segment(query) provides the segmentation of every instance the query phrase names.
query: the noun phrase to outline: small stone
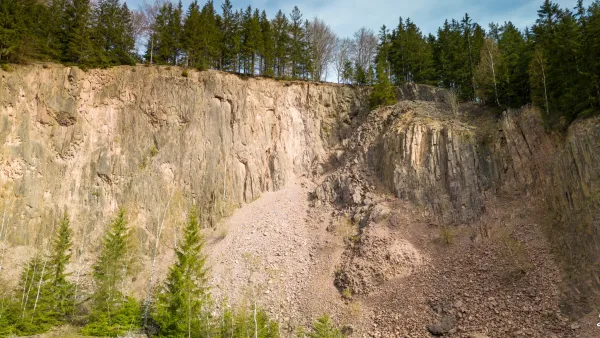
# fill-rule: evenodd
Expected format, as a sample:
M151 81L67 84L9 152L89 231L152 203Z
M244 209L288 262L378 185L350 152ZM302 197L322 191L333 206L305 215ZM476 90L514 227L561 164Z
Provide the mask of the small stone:
M455 327L456 323L456 318L453 316L443 316L442 319L435 323L427 326L428 331L432 334L437 336L441 336L446 334L447 333L448 333Z

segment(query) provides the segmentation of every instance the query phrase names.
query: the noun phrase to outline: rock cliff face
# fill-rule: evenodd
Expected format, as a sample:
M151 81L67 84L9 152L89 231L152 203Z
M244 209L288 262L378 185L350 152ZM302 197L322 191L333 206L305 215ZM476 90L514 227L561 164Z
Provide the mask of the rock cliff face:
M168 204L164 233L167 243L176 235L175 227L192 203L199 205L206 225L242 204L252 202L264 191L280 189L292 175L310 174L324 158L327 149L347 133L352 119L366 112L365 90L359 88L257 79L242 79L237 76L216 72L190 72L189 77L183 77L181 69L160 67L122 67L84 72L76 68L31 66L18 68L12 73L3 72L0 88L0 193L5 220L0 239L9 249L4 266L10 270L34 252L26 248L45 249L56 218L66 210L71 216L80 253L95 251L107 223L119 207L125 207L143 253L147 255L154 246L154 236Z
M538 222L545 225L559 259L564 261L568 280L569 304L575 312L589 310L600 289L600 241L599 202L600 162L600 118L579 121L572 125L565 136L546 133L538 111L526 108L517 111L509 110L498 116L483 112L474 107L464 106L461 116L453 116L448 105L442 99L428 102L402 101L393 107L382 108L372 112L350 137L344 141L345 147L335 152L333 162L337 164L312 195L318 203L333 203L346 209L346 214L366 228L378 218L377 195L382 190L392 192L397 198L422 208L423 213L433 218L438 225L469 224L478 219L489 209L494 209L497 198L520 199L525 203L546 202L548 213L540 216ZM347 252L346 270L350 275L341 275L341 288L349 287L359 293L371 289L370 280L379 275L378 269L364 269L365 250L359 246ZM372 276L363 276L366 271L371 271Z
M379 159L375 165L385 184L400 198L410 200L426 207L434 214L440 216L443 222L469 222L485 212L485 198L502 194L514 194L531 193L544 176L538 174L552 154L550 143L535 112L527 111L520 112L508 111L499 116L497 121L475 121L447 120L409 112L393 122L383 136L376 151Z
M596 118L573 123L564 139L545 133L538 113L529 109L509 111L497 116L467 106L465 115L453 116L445 91L426 86L406 85L398 90L400 104L368 113L368 89L343 86L249 78L216 72L190 72L189 77L182 76L181 69L174 67L124 67L86 72L62 66L17 67L14 72L0 72L0 192L3 220L0 229L0 261L2 272L17 273L20 262L47 247L57 217L65 211L70 214L75 231L77 271L89 265L106 226L120 206L126 209L145 263L155 244L158 225L164 223L162 242L175 243L178 226L192 203L201 207L204 224L211 224L242 204L254 201L262 192L281 189L293 176L313 176L321 183L313 195L316 201L351 207L355 221L366 221L376 207L376 193L383 190L421 207L444 224L465 224L485 213L487 203L499 196L528 196L547 199L557 245L566 249L572 267L582 256L591 268L575 282L586 287L589 293L598 288L597 272L600 259L600 232L598 206L600 202L600 120ZM168 262L172 244L166 244L158 253ZM148 268L142 266L139 281L145 280Z

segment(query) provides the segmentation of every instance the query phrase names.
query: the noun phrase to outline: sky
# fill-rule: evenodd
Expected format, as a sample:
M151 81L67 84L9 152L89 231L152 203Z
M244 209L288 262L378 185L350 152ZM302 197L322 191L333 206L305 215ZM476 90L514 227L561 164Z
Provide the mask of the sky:
M425 34L436 32L446 19L461 19L465 13L469 13L473 20L487 29L489 22L503 23L510 20L518 27L522 29L533 24L537 16L537 11L544 0L231 0L234 9L250 6L266 11L269 18L273 18L276 12L280 9L288 15L297 4L305 19L311 19L316 16L324 20L339 37L351 37L355 31L363 26L372 29L376 34L384 23L390 29L397 26L399 17L405 18L410 17ZM563 8L573 8L578 0L553 0ZM130 8L136 8L145 0L126 0ZM219 13L222 0L214 0L215 7ZM185 10L192 0L182 0ZM584 5L588 6L594 0L584 0ZM198 0L202 5L206 0Z

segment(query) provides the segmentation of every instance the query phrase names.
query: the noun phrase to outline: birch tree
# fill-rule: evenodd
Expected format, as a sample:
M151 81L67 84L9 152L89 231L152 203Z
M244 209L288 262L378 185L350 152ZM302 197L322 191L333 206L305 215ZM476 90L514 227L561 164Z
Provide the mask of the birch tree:
M476 69L477 96L482 99L492 98L496 105L500 106L500 103L498 91L498 74L501 67L501 58L497 42L491 38L486 38L481 52L479 64Z
M530 81L532 92L531 92L533 104L542 105L548 118L550 110L548 97L547 76L547 61L544 52L541 48L536 48L531 61L529 70L530 76Z

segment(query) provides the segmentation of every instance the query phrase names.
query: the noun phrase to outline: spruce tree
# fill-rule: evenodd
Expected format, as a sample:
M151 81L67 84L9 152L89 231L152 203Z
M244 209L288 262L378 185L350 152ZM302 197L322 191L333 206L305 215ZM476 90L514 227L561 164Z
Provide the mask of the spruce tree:
M0 62L21 62L26 61L31 58L36 58L40 57L43 50L41 47L42 36L46 29L42 25L44 20L47 16L47 7L36 0L4 0L0 2Z
M51 312L57 323L65 322L70 314L73 312L74 304L74 284L66 279L69 275L66 271L66 267L71 258L72 232L69 219L66 212L59 225L58 231L52 243L52 249L48 259L48 279L44 291L52 301L47 307Z
M275 75L278 77L285 77L287 72L287 67L289 60L289 44L290 44L288 32L289 28L289 23L285 14L280 10L279 10L272 22L274 38L274 44L275 52L274 50L275 62Z
M14 302L7 297L3 295L0 298L0 337L8 337L12 335L16 330L14 326L16 319L16 306L14 306Z
M220 48L221 32L218 26L216 14L212 0L209 0L203 7L201 13L201 25L202 29L201 40L201 49L202 57L205 63L204 68L216 68L220 52Z
M502 75L499 82L499 91L500 101L509 107L516 108L520 107L529 102L529 82L527 70L531 56L527 43L523 35L510 21L499 28L500 33L498 41L498 47L501 55L502 63Z
M377 64L377 72L376 76L377 78L373 90L371 94L370 101L371 109L381 105L392 105L397 101L396 94L390 80L386 70L388 68L387 63L383 54L378 57Z
M220 30L222 35L221 48L221 60L220 64L222 69L226 71L235 71L235 61L237 52L236 49L235 37L236 31L236 25L234 19L234 13L232 9L232 5L230 0L225 0L221 6L222 12Z
M342 338L347 337L337 328L336 328L329 315L323 315L316 320L313 324L309 332L305 332L301 327L297 333L297 338Z
M263 39L261 61L262 59L261 74L265 76L273 77L275 73L274 69L275 63L275 48L274 37L270 22L267 17L265 11L263 11L260 18L261 34Z
M99 336L117 336L140 326L141 316L141 308L137 301L130 297L126 297L123 293L124 280L129 277L132 265L129 230L125 218L125 213L122 208L116 217L110 225L103 241L103 246L99 256L93 268L93 276L95 287L95 291L92 297L93 305L89 320L82 330L83 334Z
M583 44L584 48L582 52L586 57L583 61L585 66L584 70L588 77L588 82L587 86L588 90L587 106L582 113L582 115L591 115L600 111L600 1L594 1L589 7L587 11L587 15L585 19L584 42Z
M91 20L91 16L89 0L73 0L68 3L65 13L65 26L66 26L63 45L64 49L63 56L63 61L90 65L89 64L94 62L98 51L96 50L91 37L92 33L90 24Z
M305 32L303 28L302 14L296 5L290 15L289 33L290 35L290 47L289 51L290 55L291 77L295 79L302 77L302 72L305 65L306 47L305 36Z
M205 266L206 257L203 253L203 239L200 233L200 228L196 214L193 210L184 230L183 241L182 245L175 250L177 260L170 268L161 292L158 296L154 318L159 328L159 335L165 337L181 337L186 336L203 337L208 335L212 328L209 310L210 298L208 286L207 270Z
M199 5L196 0L190 3L183 26L183 40L184 42L183 51L187 56L188 66L195 67L201 69L206 69L208 66L208 62L204 58L202 52L202 35L206 33L203 31L202 22Z

